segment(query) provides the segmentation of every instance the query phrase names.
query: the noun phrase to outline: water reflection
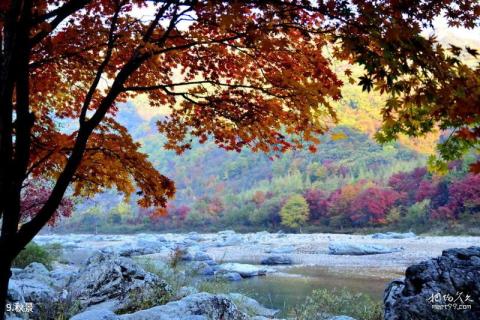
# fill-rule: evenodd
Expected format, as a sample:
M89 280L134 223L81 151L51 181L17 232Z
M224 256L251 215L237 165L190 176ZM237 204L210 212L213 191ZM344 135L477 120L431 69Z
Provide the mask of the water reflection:
M331 289L347 288L351 292L368 294L375 299L381 299L386 285L389 281L400 276L393 274L382 274L375 277L367 277L353 270L336 270L334 271L318 267L296 267L283 270L279 273L266 276L247 279L229 284L229 291L242 293L256 299L267 307L282 310L280 316L284 316L289 315L292 310L299 307L313 290L322 288Z

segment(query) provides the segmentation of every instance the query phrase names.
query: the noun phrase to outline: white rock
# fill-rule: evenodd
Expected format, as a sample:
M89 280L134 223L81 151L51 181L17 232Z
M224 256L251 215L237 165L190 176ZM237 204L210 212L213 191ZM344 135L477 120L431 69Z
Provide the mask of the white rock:
M270 272L273 270L266 268L248 264L236 263L224 263L219 266L219 272L234 272L240 274L243 278L264 275L268 272Z
M381 245L361 244L342 242L338 242L334 243L329 243L329 253L335 255L362 255L379 254L383 254L401 251L401 248L389 248Z

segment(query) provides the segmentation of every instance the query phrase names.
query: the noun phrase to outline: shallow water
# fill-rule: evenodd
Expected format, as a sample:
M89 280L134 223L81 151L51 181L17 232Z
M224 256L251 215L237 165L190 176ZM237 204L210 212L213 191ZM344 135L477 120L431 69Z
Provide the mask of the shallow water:
M311 294L313 290L322 288L331 289L338 289L345 288L351 292L368 294L374 299L382 299L383 292L385 287L389 281L399 277L399 275L390 274L388 275L379 275L375 277L366 277L351 270L334 271L319 267L301 266L303 267L294 267L282 270L282 272L261 277L256 277L229 284L229 291L243 293L259 301L267 307L281 310L280 316L285 316L290 315L294 308L298 308L304 302L306 297Z

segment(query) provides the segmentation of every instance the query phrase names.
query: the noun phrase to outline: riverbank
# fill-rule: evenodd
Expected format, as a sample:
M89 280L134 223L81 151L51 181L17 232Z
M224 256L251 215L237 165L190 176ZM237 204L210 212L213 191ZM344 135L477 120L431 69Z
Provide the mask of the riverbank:
M53 234L36 236L35 241L42 243L61 243L67 249L66 254L84 249L88 251L109 248L129 248L133 250L151 246L157 242L166 249L148 256L160 258L168 256L175 247L187 248L204 251L216 261L227 262L237 262L259 264L264 257L271 255L288 255L292 260L294 266L314 266L335 271L349 270L368 276L391 274L401 274L410 265L440 255L443 250L451 248L462 248L480 244L480 237L470 236L417 236L401 239L381 239L366 235L326 234L294 234L259 232L255 233L239 234L232 231L224 231L219 233L200 234L196 233L180 234L165 233L161 234L111 235L98 235L80 234L58 235ZM331 255L328 246L333 243L346 243L360 245L372 245L383 246L387 248L398 248L398 251L384 254L352 255Z

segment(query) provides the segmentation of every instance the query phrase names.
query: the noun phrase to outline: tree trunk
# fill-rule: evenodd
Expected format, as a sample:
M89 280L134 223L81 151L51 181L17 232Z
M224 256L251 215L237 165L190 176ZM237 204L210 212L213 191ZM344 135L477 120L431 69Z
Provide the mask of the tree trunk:
M4 320L5 316L6 307L6 303L8 290L8 286L11 275L11 263L9 259L5 259L2 256L2 260L0 262L0 320Z

